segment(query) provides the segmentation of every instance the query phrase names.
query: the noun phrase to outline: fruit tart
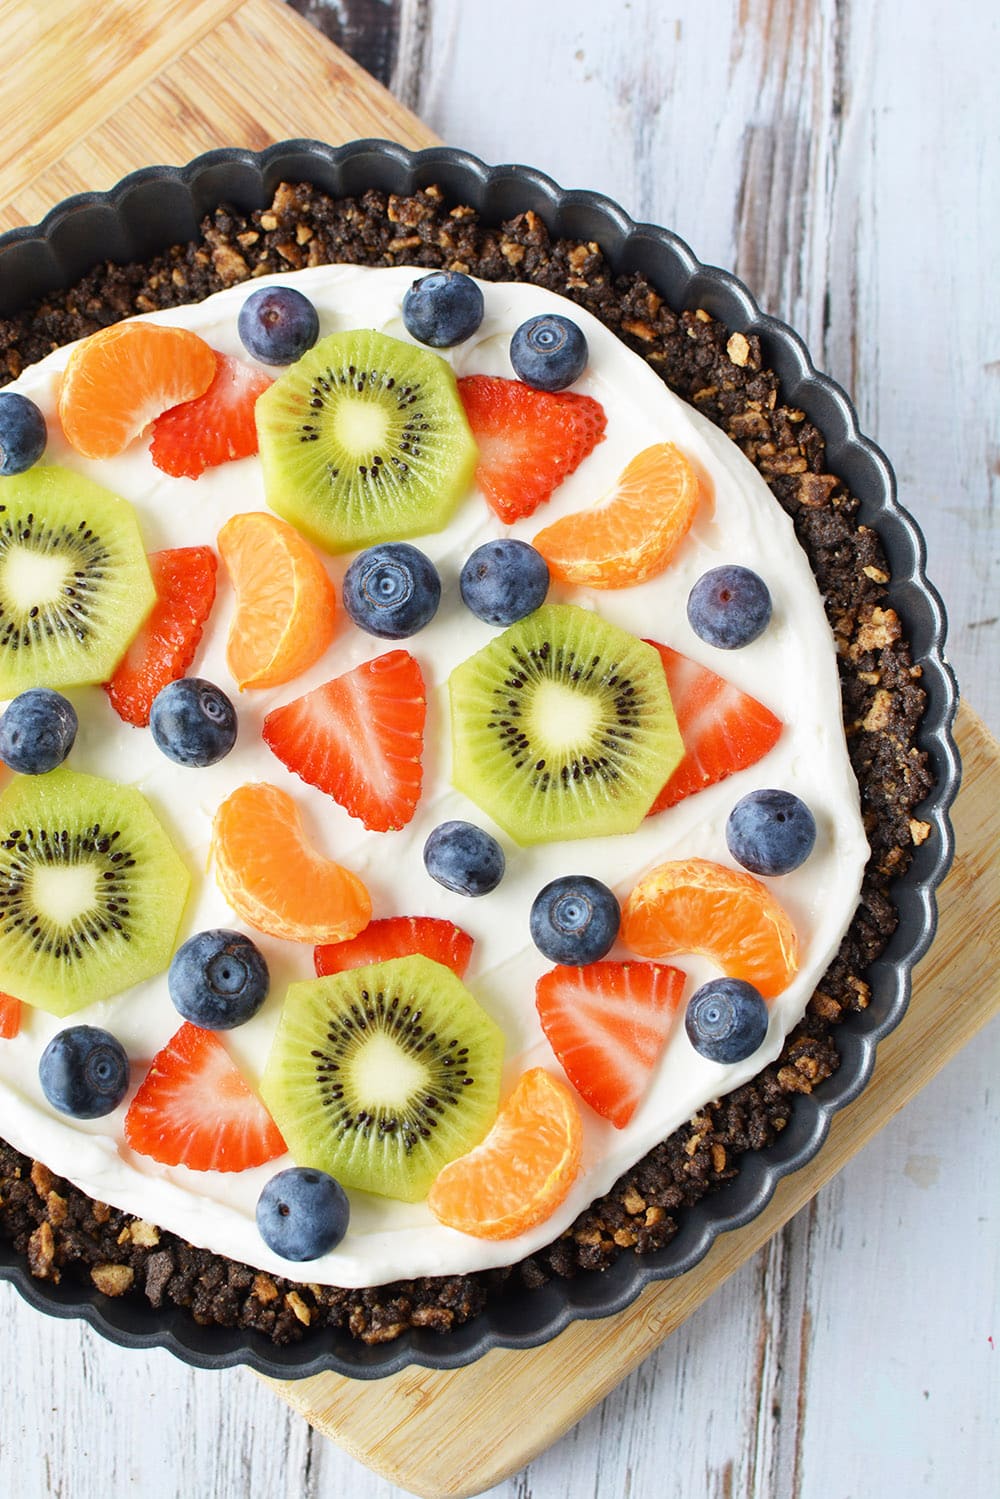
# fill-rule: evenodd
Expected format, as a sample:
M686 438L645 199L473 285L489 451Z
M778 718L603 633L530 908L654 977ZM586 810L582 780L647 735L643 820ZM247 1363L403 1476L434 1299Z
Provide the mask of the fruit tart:
M221 209L158 262L93 272L85 286L3 326L10 386L0 396L1 757L8 769L0 800L0 1165L0 1230L51 1283L84 1279L147 1308L190 1307L199 1323L243 1327L284 1346L329 1326L374 1345L415 1329L451 1330L540 1284L664 1251L685 1207L734 1175L740 1153L778 1138L802 1097L836 1070L835 1022L868 1004L866 966L893 925L887 882L932 829L912 813L932 782L914 738L924 699L897 616L880 591L889 571L803 411L784 406L756 339L728 333L703 312L673 313L641 275L613 280L597 247L550 238L530 211L499 230L434 190L342 201L306 184L283 184L265 212ZM385 249L399 216L417 228L409 257Z

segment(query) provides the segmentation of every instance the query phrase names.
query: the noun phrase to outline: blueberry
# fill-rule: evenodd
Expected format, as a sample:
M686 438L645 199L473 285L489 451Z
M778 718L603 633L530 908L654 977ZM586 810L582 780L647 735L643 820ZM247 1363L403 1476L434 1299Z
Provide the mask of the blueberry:
M423 852L424 864L431 877L452 892L473 897L484 896L499 885L505 870L505 856L497 840L480 828L468 822L453 820L438 825L427 838Z
M566 317L556 314L543 314L527 320L516 329L510 344L510 359L516 374L526 384L545 391L559 391L571 385L584 370L589 355L586 338L579 326Z
M451 347L469 338L479 328L484 316L484 298L481 289L470 276L454 271L437 271L417 279L403 296L402 313L404 325L412 337L425 344L437 348Z
M235 708L225 693L212 683L200 678L182 678L166 685L154 698L150 715L150 728L157 747L172 760L184 766L203 767L216 763L231 751L236 741L238 724Z
M432 619L439 605L441 590L440 578L434 565L425 554L407 543L390 543L369 548L358 555L348 568L344 579L343 596L345 609L355 624L372 635L388 639L400 639L416 633Z
M229 1030L251 1019L261 1007L269 991L269 971L263 955L250 938L233 930L215 929L197 933L182 944L173 957L168 974L168 987L173 1004L184 1018L205 1029Z
M44 1049L39 1062L39 1080L48 1103L61 1112L79 1119L99 1118L111 1113L122 1101L129 1086L129 1062L124 1048L117 1038L102 1028L78 1024L58 1032Z
M753 570L737 565L725 565L706 572L695 584L688 597L687 618L695 633L707 643L722 649L735 649L745 646L761 635L770 621L772 609L770 593L764 581Z
M47 688L32 688L13 698L0 720L0 758L10 769L23 774L43 774L61 765L72 749L78 729L78 718L73 706L62 694Z
M544 602L550 582L548 566L539 552L526 542L510 538L503 538L482 543L466 560L460 576L460 591L466 606L480 619L492 625L507 626L530 614Z
M747 794L732 809L726 824L726 840L730 853L745 868L755 874L773 876L787 874L801 865L812 852L816 836L816 822L807 804L793 793L777 789L762 789Z
M544 955L555 963L578 966L599 960L609 951L618 934L620 922L620 906L613 892L599 880L588 876L568 876L556 879L545 886L535 898L530 915L530 931L535 944Z
M260 362L270 365L287 365L296 361L316 343L319 333L319 318L315 306L299 291L286 287L279 286L262 288L250 294L241 306L237 324L239 336L247 351Z
M735 1063L750 1057L762 1044L768 1028L768 1010L760 992L752 985L744 981L728 977L707 982L694 993L688 1003L685 1016L686 1031L694 1049L707 1059L725 1064Z
M47 439L47 427L42 411L33 401L17 392L0 392L0 475L8 476L22 473L34 465L45 450Z
M339 1183L325 1172L312 1168L292 1167L278 1173L268 1181L260 1194L256 1209L257 1227L267 1247L285 1259L298 1262L314 1259L337 1247L346 1234L350 1211L347 1195Z

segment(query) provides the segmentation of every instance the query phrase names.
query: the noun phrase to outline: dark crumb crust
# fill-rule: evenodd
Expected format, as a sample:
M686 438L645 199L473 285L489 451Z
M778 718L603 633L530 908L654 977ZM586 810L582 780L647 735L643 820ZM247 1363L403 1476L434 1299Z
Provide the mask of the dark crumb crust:
M357 200L333 200L310 185L281 185L270 208L244 216L222 207L203 222L202 237L143 265L101 266L75 287L0 325L0 384L60 345L129 315L189 303L250 277L330 262L456 268L493 281L529 280L584 305L744 450L791 517L817 579L839 648L844 720L872 852L858 911L836 957L777 1062L731 1095L710 1104L633 1167L557 1241L521 1263L493 1272L405 1281L358 1292L283 1280L194 1247L143 1221L93 1200L0 1142L0 1231L39 1279L91 1282L107 1295L143 1295L151 1306L182 1305L198 1323L251 1328L284 1345L323 1325L343 1328L366 1343L386 1343L412 1326L447 1331L481 1312L491 1298L608 1265L624 1250L643 1254L665 1245L678 1230L676 1213L737 1173L740 1154L772 1143L790 1119L795 1095L809 1092L839 1066L834 1034L840 1018L867 1005L866 970L896 926L889 886L931 829L912 815L932 783L914 737L925 699L899 620L884 594L889 575L878 536L858 521L858 503L825 467L824 437L801 411L783 405L776 376L762 365L758 340L730 332L702 311L674 313L641 275L613 276L597 244L551 240L540 218L528 211L498 229L482 225L468 207L450 207L435 188L404 199L371 192Z

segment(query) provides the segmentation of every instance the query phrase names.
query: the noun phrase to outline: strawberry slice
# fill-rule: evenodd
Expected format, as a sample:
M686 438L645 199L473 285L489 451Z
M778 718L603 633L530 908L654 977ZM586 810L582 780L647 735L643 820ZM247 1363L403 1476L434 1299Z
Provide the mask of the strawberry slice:
M256 399L274 382L265 372L214 350L216 361L215 375L207 390L195 399L169 408L153 421L150 452L154 465L171 476L196 479L208 468L255 454L258 450L255 411Z
M183 676L193 659L215 599L217 562L214 552L207 545L164 550L150 555L148 561L158 598L154 608L105 687L115 711L126 722L140 727L148 725L152 701L163 686Z
M287 1146L261 1100L253 1093L215 1033L186 1022L156 1056L127 1113L124 1126L125 1140L132 1149L165 1165L183 1165L193 1170L236 1172L263 1164L286 1152Z
M403 828L413 816L422 785L421 758L426 707L424 679L417 661L404 649L396 649L361 665L266 715L262 738L281 761L303 780L327 793L370 830L381 831Z
M480 451L476 479L493 511L507 524L532 514L605 436L606 417L602 406L591 397L571 392L550 393L534 389L518 381L475 374L458 380L459 392Z
M442 918L398 916L373 920L358 937L337 943L317 946L314 952L315 971L319 977L399 957L420 954L451 968L460 979L464 976L473 949L473 938L453 923Z
M649 641L659 651L686 753L651 806L649 816L676 804L680 800L756 763L775 746L784 725L766 706L734 685L671 648Z
M18 998L4 993L0 993L0 1038L11 1039L19 1033L22 1015L22 1003Z
M659 963L598 961L582 967L556 966L536 982L536 1005L544 1031L570 1082L591 1107L619 1129L628 1124L643 1096L672 1029L686 977L679 969Z

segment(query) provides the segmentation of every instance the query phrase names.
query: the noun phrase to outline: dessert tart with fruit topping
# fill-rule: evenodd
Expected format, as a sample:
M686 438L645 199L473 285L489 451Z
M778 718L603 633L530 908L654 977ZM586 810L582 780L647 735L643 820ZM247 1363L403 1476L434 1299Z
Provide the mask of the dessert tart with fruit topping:
M0 985L5 991L0 1048L0 1227L43 1279L91 1277L97 1287L288 1342L329 1324L376 1343L413 1328L454 1329L498 1295L663 1247L679 1209L734 1173L739 1154L777 1137L793 1103L837 1067L832 1024L868 998L863 968L893 924L884 889L925 827L910 815L930 783L912 739L922 697L895 614L876 602L884 562L802 413L783 409L755 344L699 315L678 319L638 277L615 289L591 247L549 243L532 213L497 234L443 208L440 194L345 204L284 185L266 222L301 227L306 267L274 271L276 232L221 211L163 268L109 269L89 286L93 328L71 296L6 329L11 383L0 396L0 670L6 702L0 732ZM389 265L374 243L403 214L433 264Z

